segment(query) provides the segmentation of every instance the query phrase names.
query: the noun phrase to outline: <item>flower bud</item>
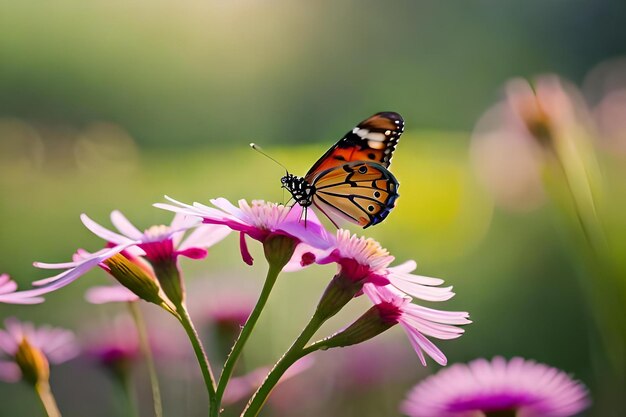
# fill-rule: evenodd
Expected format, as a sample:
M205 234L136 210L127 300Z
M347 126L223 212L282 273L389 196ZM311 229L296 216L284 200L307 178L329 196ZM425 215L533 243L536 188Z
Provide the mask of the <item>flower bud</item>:
M146 301L160 305L164 302L159 293L160 289L159 285L155 282L155 278L149 275L143 268L132 262L122 254L116 254L103 262L108 269L108 272L113 276L124 286L141 298Z
M48 381L50 373L48 360L42 351L30 344L26 338L23 338L19 344L15 356L15 361L18 365L22 373L23 379L29 383L34 385Z
M390 303L383 302L372 307L348 327L341 331L318 343L321 349L350 346L364 342L382 333L397 324L401 313L399 309Z
M335 315L353 298L362 290L364 280L358 280L356 281L342 272L335 275L325 290L317 306L316 315L325 320Z

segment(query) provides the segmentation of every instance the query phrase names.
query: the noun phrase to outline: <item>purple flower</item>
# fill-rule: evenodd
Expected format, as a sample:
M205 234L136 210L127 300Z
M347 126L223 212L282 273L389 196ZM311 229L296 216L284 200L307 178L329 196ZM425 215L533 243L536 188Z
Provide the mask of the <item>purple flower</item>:
M281 235L289 237L317 248L324 248L327 244L327 232L313 213L309 212L306 222L302 218L303 208L298 205L291 207L254 199L251 204L244 200L239 200L238 207L223 198L210 200L214 207L210 207L196 202L190 205L165 197L175 205L158 203L153 206L191 216L201 217L204 224L224 225L240 233L240 248L242 257L245 263L252 266L253 260L247 247L246 236L263 243L272 235Z
M456 364L427 378L410 391L406 400L402 405L402 411L412 417L462 417L478 415L508 415L522 417L565 417L577 414L589 405L588 393L583 384L574 380L564 372L543 364L517 357L507 362L503 357L496 357L490 362L485 359L477 359L467 364Z
M73 333L68 330L46 326L35 328L32 323L21 322L14 318L6 318L5 323L5 330L0 329L0 379L9 382L15 382L24 378L33 381L43 376L47 379L48 363L57 364L70 360L77 355L79 350Z

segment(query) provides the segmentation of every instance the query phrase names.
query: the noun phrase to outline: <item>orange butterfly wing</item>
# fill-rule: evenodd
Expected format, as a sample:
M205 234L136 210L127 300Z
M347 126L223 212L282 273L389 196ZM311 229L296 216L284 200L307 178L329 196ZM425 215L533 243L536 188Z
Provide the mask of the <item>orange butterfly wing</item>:
M393 174L380 164L364 161L357 161L330 168L320 173L315 178L312 184L316 189L312 199L313 205L321 211L338 227L338 221L343 219L356 223L365 228L376 224L385 219L393 207L398 196L397 190L399 185Z
M386 168L389 167L394 150L404 129L404 119L396 112L380 112L363 121L350 131L323 155L313 166L304 177L310 184L321 172L343 165L347 162L366 161L377 163Z

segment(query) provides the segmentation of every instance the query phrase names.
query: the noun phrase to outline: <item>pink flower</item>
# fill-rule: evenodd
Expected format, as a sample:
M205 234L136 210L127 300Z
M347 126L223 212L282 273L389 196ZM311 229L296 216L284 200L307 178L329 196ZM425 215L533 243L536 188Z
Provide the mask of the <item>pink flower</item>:
M589 153L587 137L592 129L592 120L584 100L576 87L554 75L544 75L537 78L533 84L524 79L514 79L505 84L505 98L486 112L476 125L471 144L471 155L479 178L492 194L497 204L513 211L526 211L538 207L544 200L544 189L542 180L544 164L558 154Z
M337 263L339 272L353 280L367 282L382 286L389 285L416 298L428 301L445 301L453 297L452 287L437 287L445 282L441 279L411 274L417 266L415 261L409 261L396 266L389 266L396 259L374 239L361 237L352 234L347 230L340 229L333 235L327 236L327 250L317 249L307 245L302 245L298 247L292 259L285 269L289 271L297 270L314 263L322 264Z
M40 303L44 301L44 299L40 297L23 297L14 295L20 293L16 292L17 288L17 284L15 281L11 280L9 274L0 274L0 302L15 304L33 304Z
M14 318L6 318L5 323L6 330L0 329L0 379L9 382L19 381L23 377L22 370L29 367L36 367L47 366L47 363L35 365L21 362L19 355L20 350L27 346L30 351L34 350L41 354L48 363L59 364L69 360L76 356L79 350L73 333L68 330L46 326L35 328L33 324L27 322L23 323Z
M97 224L84 214L80 216L84 225L92 232L106 241L112 246L122 245L132 243L142 250L145 258L152 263L175 259L179 256L183 256L193 259L201 259L207 256L207 249L220 241L228 235L230 231L224 227L205 225L198 226L183 240L184 235L186 231L196 226L196 220L180 215L175 216L170 226L160 225L153 226L142 232L132 225L122 213L116 210L111 213L111 221L120 234L111 231Z
M507 362L503 357L496 357L490 362L485 359L477 359L467 364L456 364L429 377L412 389L402 407L403 412L412 417L462 417L478 415L514 415L520 417L567 417L578 413L589 405L588 393L584 386L556 368L517 357Z
M215 290L217 292L210 297L211 301L207 303L205 298L205 307L202 315L210 320L209 321L219 328L233 328L237 334L248 318L254 307L255 301L254 297L239 290Z
M76 253L72 262L62 263L49 263L35 262L34 266L45 269L66 269L61 274L32 283L40 288L14 293L5 302L16 303L54 291L68 285L93 268L97 266L109 271L110 267L106 265L106 261L119 254L137 266L156 282L151 265L168 262L176 263L178 257L183 256L195 259L203 259L207 254L207 248L223 239L230 231L225 227L214 225L200 225L182 215L175 216L170 226L153 226L142 233L136 228L118 211L112 211L110 220L120 233L113 232L99 225L84 214L81 217L82 222L92 232L106 241L107 248L93 253L81 250ZM185 239L182 239L187 230L196 227Z
M421 306L411 303L412 299L391 286L379 286L369 283L364 285L363 291L371 300L378 309L383 320L389 324L400 324L405 331L422 364L426 366L424 352L441 365L446 365L447 359L443 352L429 340L426 336L432 337L443 340L455 339L463 334L464 330L454 326L470 324L469 314L465 312L454 312L442 311Z
M240 250L245 263L252 266L253 260L248 249L245 236L248 236L257 241L263 242L272 235L283 235L319 248L327 244L326 231L314 214L309 212L306 223L302 219L303 208L298 205L291 207L254 199L251 204L242 199L238 201L239 207L235 206L224 198L212 199L211 203L216 207L210 207L196 202L190 205L165 197L175 205L158 203L153 205L156 207L190 216L194 216L202 218L203 223L220 225L224 225L240 233Z
M411 303L413 297L428 301L445 301L453 297L452 287L438 287L444 280L410 274L417 266L413 260L391 268L394 257L376 241L370 238L359 237L346 230L338 230L336 236L329 236L329 249L321 250L304 246L298 249L287 268L292 270L303 267L313 261L320 264L335 262L338 266L338 272L330 287L338 276L345 281L358 284L348 291L359 289L369 297L377 308L380 316L386 327L381 327L380 331L399 323L404 329L422 364L426 365L424 352L430 356L439 364L445 365L447 361L445 356L426 336L446 340L460 337L464 331L454 325L462 325L471 323L467 312L447 312L424 307ZM334 314L347 301L344 297L337 305L331 304L323 308ZM336 288L345 288L349 287L344 284ZM334 294L330 299L339 300ZM347 292L351 297L355 292Z
M132 365L141 355L137 331L131 320L126 316L120 316L112 320L110 325L89 336L89 341L87 342L86 353L100 363L102 366L118 375L123 375L127 373Z

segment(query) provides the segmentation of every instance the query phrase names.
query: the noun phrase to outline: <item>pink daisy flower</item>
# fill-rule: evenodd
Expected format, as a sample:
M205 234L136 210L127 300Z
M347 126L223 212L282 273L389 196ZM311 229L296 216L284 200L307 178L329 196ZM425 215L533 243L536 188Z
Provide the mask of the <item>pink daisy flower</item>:
M367 282L382 286L390 285L403 292L417 298L427 301L445 301L455 296L451 286L445 287L439 287L445 280L412 274L417 267L416 262L411 260L396 266L389 266L396 259L374 239L356 236L347 230L340 229L333 235L326 234L327 240L326 249L318 249L305 244L298 247L292 259L285 269L289 271L297 270L314 263L320 264L337 263L339 272L353 280Z
M410 261L394 267L389 267L395 258L376 241L370 238L359 237L346 230L338 230L335 236L329 236L329 249L321 250L305 246L298 248L287 269L296 269L301 268L313 262L320 264L335 262L338 266L338 272L329 289L337 277L356 284L350 288L344 284L335 287L340 291L345 291L350 297L364 293L369 297L378 310L379 316L385 326L378 328L381 332L396 324L400 324L404 329L422 364L426 367L425 352L442 366L447 363L446 356L426 336L446 340L460 337L465 331L455 326L471 323L467 312L448 312L424 307L411 303L413 297L428 301L445 301L453 297L452 287L438 287L444 280L410 274L416 267L415 261ZM336 305L331 302L323 307L333 314L349 300L344 297L340 298L332 295L328 299L340 301Z
M183 214L202 218L202 222L207 224L224 225L240 233L240 248L242 257L245 263L252 265L253 259L249 252L246 240L246 236L263 243L269 237L273 235L280 235L290 237L297 241L319 248L327 246L327 232L313 213L309 213L305 224L302 218L303 208L298 205L291 207L254 199L250 204L243 199L238 201L238 207L223 198L210 200L214 207L210 207L196 202L190 205L175 200L166 196L172 204L154 203L155 207Z
M52 277L36 281L33 285L41 288L12 293L6 302L16 303L54 291L68 285L93 268L97 266L109 271L106 261L119 254L143 270L148 278L158 284L152 267L170 263L175 265L179 256L202 260L207 254L207 248L222 240L230 231L227 227L216 225L197 225L197 221L181 215L175 216L170 226L158 225L141 232L126 219L120 211L112 211L111 220L119 233L106 229L89 218L86 214L81 215L82 222L92 232L106 241L107 248L93 253L81 250L76 253L72 262L62 263L49 263L35 262L34 266L45 269L64 269L65 271ZM133 298L120 290L115 290L118 294L112 294L110 290L108 296L115 295L119 298ZM195 227L195 229L184 238L185 232Z
M561 370L529 360L517 357L507 362L503 357L496 357L490 362L485 359L477 359L467 364L456 364L427 378L411 390L401 408L404 413L412 417L453 417L484 416L550 417L563 417L575 415L586 408L589 404L588 393L583 384L574 380Z
M0 329L0 379L9 382L16 382L22 379L24 367L47 366L47 364L33 364L21 363L18 357L20 351L26 345L28 349L35 350L44 357L47 362L53 364L60 364L73 358L78 354L79 350L73 333L68 330L46 326L35 328L32 323L21 322L14 318L6 318L5 323L5 330Z
M425 336L428 336L443 340L458 339L465 331L455 326L471 323L467 312L452 312L433 309L413 304L411 298L391 286L378 286L368 283L363 286L363 291L370 299L378 310L383 321L389 324L400 324L405 331L422 364L426 366L425 353L441 365L447 365L447 358L439 348Z

